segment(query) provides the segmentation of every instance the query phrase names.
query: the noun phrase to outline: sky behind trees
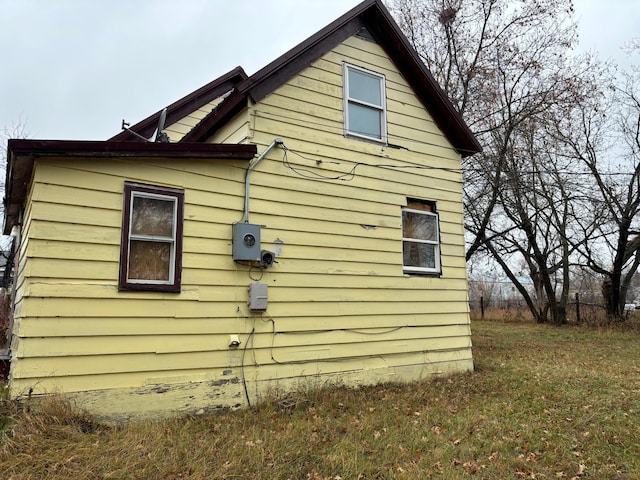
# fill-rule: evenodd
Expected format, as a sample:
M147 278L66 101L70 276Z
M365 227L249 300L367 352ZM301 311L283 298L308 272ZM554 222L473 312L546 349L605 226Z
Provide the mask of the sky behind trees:
M55 0L44 2L33 0L0 0L0 40L5 47L0 78L0 128L9 129L18 124L23 124L29 137L47 139L105 139L119 132L122 119L133 124L239 65L250 75L357 4L359 0L238 0L231 2L216 0L191 0L178 5L167 0L111 1ZM603 58L615 57L618 62L627 62L620 48L635 37L640 19L640 4L635 0L575 0L576 14L580 22L581 49L598 51Z

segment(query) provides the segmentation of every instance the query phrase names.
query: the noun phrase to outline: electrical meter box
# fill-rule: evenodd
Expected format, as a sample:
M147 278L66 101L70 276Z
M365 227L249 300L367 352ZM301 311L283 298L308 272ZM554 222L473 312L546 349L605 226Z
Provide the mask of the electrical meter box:
M261 238L260 240L261 229L260 225L245 223L234 223L232 227L232 253L234 261L260 261L261 255Z

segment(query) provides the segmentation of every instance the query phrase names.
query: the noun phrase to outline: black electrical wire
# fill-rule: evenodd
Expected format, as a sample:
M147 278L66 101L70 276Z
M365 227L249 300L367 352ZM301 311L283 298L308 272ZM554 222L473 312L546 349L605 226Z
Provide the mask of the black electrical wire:
M335 331L351 332L353 333L365 335L382 335L390 333L406 328L414 328L414 326L406 325L390 328L380 332L367 332L355 329L338 329L302 331L296 332L280 332L276 331L275 320L270 316L266 319L262 318L262 322L271 322L272 326L272 339L270 349L270 356L272 361L279 365L310 363L310 360L279 361L274 357L273 352L276 335L287 334L295 335L298 334L317 334ZM325 359L315 359L314 362L328 362L332 361L350 359L355 357L332 357ZM375 354L356 357L359 358L378 358L383 357L386 355ZM386 354L390 356L394 354Z
M241 359L241 366L242 380L244 388L245 395L247 402L248 407L251 408L251 404L249 396L247 384L245 374L245 356L246 352L249 342L253 336L255 331L255 327L254 327L247 338L243 349L243 353Z
M321 126L333 131L343 131L343 127L336 127L322 123L287 116L264 111L256 110L256 113L277 117L296 122L297 124L302 123L309 125ZM440 148L446 148L441 145L434 143L396 135L393 138L418 144ZM592 172L562 171L546 170L547 173L556 173L564 175L587 176L593 176ZM618 176L632 176L635 172L600 172L600 175L613 177ZM403 166L387 166L390 168L409 168L440 169L437 167ZM310 175L327 180L334 180L341 179L332 177L324 178L315 172L310 171ZM520 175L536 174L541 172L524 170L516 172ZM484 172L483 168L471 167L461 171ZM460 148L455 149L462 153L477 153L477 152ZM443 168L440 170L450 171L458 173L460 169L447 169ZM291 149L290 151L304 158L307 158ZM381 144L381 147L393 148L393 146ZM322 163L326 163L341 164L338 162L328 162L322 161ZM350 176L350 172L341 176ZM372 166L384 166L382 165L369 165Z
M356 176L356 170L361 166L382 168L395 169L435 170L448 172L458 174L462 173L462 169L455 169L443 167L438 167L415 165L400 165L376 163L359 162L353 163L349 171L334 176L324 175L305 167L294 166L289 162L287 154L289 152L306 160L315 162L318 165L326 164L341 165L344 163L337 161L328 161L311 158L289 148L282 144L283 152L283 165L299 176L309 179L315 180L336 181L352 181Z

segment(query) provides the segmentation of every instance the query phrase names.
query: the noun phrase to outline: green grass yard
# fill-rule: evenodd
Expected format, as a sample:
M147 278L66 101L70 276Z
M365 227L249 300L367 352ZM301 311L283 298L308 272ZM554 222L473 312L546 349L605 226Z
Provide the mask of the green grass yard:
M409 385L387 385L353 390L337 386L302 390L290 398L296 405L280 409L277 397L254 409L151 423L103 426L85 415L72 412L65 400L56 397L39 406L5 402L0 420L0 477L7 479L382 479L468 478L489 479L640 479L640 335L637 329L593 329L569 326L560 328L513 322L474 321L472 325L476 372Z

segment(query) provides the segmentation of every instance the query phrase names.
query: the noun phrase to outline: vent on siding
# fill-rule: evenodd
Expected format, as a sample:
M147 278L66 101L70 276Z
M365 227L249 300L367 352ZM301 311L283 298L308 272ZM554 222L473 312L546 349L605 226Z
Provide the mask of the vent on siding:
M354 35L358 38L375 43L377 43L376 41L366 27L363 27Z

